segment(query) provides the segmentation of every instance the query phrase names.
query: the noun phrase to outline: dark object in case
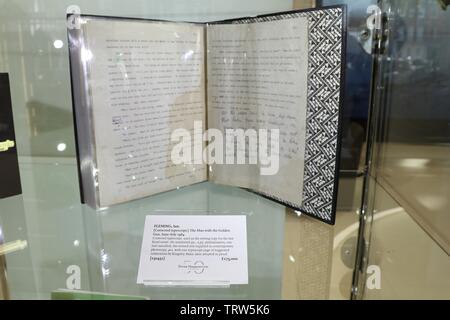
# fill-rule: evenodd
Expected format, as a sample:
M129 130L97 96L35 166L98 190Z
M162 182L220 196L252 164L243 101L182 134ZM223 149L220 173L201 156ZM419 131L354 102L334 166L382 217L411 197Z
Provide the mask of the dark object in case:
M11 98L9 80L8 74L4 73L0 73L0 182L0 198L4 198L21 194L22 192L21 184L15 135L13 119Z
M443 10L447 10L447 8L450 4L450 0L439 0L439 2Z

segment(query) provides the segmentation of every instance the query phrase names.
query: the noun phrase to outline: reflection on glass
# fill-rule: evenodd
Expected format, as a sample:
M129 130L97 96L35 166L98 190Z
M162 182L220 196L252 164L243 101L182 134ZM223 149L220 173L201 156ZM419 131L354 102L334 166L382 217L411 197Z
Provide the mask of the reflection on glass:
M16 0L12 1L0 1L0 72L10 72L15 120L18 133L18 142L20 155L29 156L61 156L60 152L53 147L60 140L66 141L67 149L64 156L75 156L75 144L74 140L68 56L66 13L78 8L82 13L100 15L136 17L159 19L189 21L210 21L277 11L284 11L292 9L292 0L248 0L244 2L235 0L225 2L221 1L200 0L195 2L170 0L166 1L143 1L137 0L124 2L120 0L98 1L77 0L71 1L31 0ZM85 58L89 58L88 52Z
M448 54L450 47L450 13L442 10L437 1L412 2L408 1L390 1L392 15L390 24L391 34L388 54L384 62L383 74L386 84L386 108L383 146L381 152L381 161L379 171L380 181L389 192L394 195L413 217L446 251L450 254L450 216L449 212L450 178L450 109L448 108L450 99L450 61Z
M369 265L380 266L382 273L381 290L365 290L365 299L450 299L450 214L449 207L450 183L450 88L450 61L448 54L450 47L450 11L444 11L438 0L418 1L395 0L391 1L381 1L384 11L388 13L389 41L386 52L381 61L380 89L377 93L379 101L378 156L375 163L377 185L372 188L371 193L374 209Z

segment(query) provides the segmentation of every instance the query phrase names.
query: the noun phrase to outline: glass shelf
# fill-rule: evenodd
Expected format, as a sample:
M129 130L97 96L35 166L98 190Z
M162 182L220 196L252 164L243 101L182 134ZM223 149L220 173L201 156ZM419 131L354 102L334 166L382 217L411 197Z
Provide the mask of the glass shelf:
M102 211L96 211L79 203L75 158L53 158L21 157L20 162L24 194L20 196L0 200L0 222L6 242L27 241L26 248L6 254L7 277L10 299L50 299L54 290L72 288L71 276L74 269L79 270L80 282L78 289L85 291L137 296L153 299L260 299L346 297L340 293L332 293L331 276L332 270L342 268L342 261L332 262L334 228L306 217L298 216L284 207L242 189L204 183L125 204L112 207ZM219 288L169 288L147 287L136 284L139 260L145 217L150 214L180 214L180 212L224 215L243 214L247 217L249 284ZM345 291L350 295L350 282L344 282Z

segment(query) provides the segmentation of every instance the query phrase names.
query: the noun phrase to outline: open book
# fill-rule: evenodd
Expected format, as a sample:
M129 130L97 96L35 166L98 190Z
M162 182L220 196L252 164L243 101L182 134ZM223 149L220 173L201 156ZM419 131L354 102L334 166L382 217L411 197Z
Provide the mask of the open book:
M68 28L73 98L82 201L95 208L105 207L205 181L245 188L329 223L333 223L336 207L344 59L346 29L345 6L337 6L303 11L293 11L255 17L207 23L187 23L84 15L68 16Z

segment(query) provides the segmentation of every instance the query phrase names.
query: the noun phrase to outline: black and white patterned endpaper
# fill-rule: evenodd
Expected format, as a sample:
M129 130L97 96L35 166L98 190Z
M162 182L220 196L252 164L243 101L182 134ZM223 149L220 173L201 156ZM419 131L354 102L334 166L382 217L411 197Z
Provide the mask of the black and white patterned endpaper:
M280 20L301 17L307 17L309 21L309 56L308 89L307 123L304 176L303 190L298 190L303 194L301 212L330 224L335 224L338 181L339 175L341 116L344 82L346 26L346 6L337 6L324 9L314 9L302 11L297 11L236 20L231 22L238 24Z

